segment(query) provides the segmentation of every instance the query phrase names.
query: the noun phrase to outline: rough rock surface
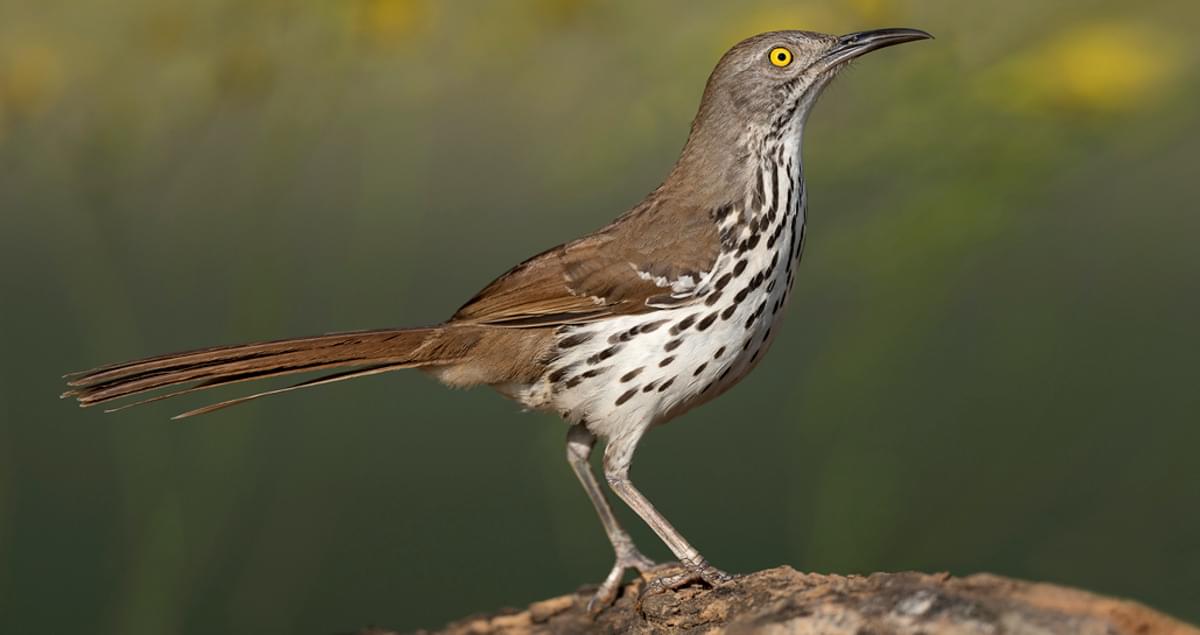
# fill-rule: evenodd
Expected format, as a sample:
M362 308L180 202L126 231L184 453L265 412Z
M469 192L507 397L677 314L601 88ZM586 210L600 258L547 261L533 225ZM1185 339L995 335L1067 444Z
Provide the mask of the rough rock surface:
M1047 635L1051 634L1114 635L1200 635L1200 630L1132 601L1109 598L1049 584L1019 581L988 574L956 578L947 574L901 573L877 573L866 576L804 574L785 566L745 575L715 589L695 586L661 594L639 597L645 582L640 579L627 585L616 604L593 618L586 613L587 590L534 603L523 610L509 610L461 619L436 632L448 635L611 633L740 633L860 635L912 634L935 635ZM366 629L359 635L392 635L390 630Z

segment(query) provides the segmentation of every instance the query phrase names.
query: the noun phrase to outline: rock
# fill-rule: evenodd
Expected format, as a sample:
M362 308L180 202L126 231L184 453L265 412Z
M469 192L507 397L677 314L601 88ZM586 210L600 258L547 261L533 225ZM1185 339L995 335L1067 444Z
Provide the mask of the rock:
M1109 598L1056 585L1021 581L988 574L963 577L912 572L844 576L801 573L785 566L745 575L719 587L691 586L668 592L640 597L646 581L641 578L627 585L615 604L594 617L585 611L590 589L538 602L523 610L509 610L462 619L428 635L507 635L593 633L629 633L650 634L688 632L711 634L767 633L773 635L1045 635L1057 634L1102 635L1200 635L1200 630L1132 601ZM396 635L384 630L363 630L359 635Z

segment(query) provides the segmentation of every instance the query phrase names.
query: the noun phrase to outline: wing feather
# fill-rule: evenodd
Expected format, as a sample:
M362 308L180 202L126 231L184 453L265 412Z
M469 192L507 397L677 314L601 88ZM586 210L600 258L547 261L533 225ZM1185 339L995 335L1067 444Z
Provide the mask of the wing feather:
M488 285L456 312L451 321L517 327L547 326L590 322L612 316L649 312L664 304L682 304L694 297L699 282L714 266L721 250L718 228L710 210L672 205L652 195L642 204L603 229L575 241L556 246L520 264Z

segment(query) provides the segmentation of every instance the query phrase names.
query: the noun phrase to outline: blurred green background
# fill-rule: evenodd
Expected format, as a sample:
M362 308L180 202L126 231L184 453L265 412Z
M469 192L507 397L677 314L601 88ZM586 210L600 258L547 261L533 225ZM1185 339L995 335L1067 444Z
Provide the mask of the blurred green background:
M758 371L729 395L648 436L634 465L635 480L714 563L741 572L783 564L825 573L899 569L989 571L1131 597L1200 622L1200 337L1200 115L1200 4L1187 0L1045 2L1040 0L895 0L739 2L134 0L91 2L0 0L0 632L331 633L373 624L409 629L565 592L603 578L613 557L592 511L563 459L564 426L549 415L529 415L488 391L448 392L416 372L363 379L175 423L166 418L213 395L106 416L56 400L63 372L177 349L330 331L438 322L508 265L603 224L660 182L682 144L708 72L726 47L758 31L789 27L841 32L884 26L925 27L939 39L869 55L835 83L812 115L806 147L812 221L808 251L783 335ZM623 508L619 510L646 552L663 559L668 552Z

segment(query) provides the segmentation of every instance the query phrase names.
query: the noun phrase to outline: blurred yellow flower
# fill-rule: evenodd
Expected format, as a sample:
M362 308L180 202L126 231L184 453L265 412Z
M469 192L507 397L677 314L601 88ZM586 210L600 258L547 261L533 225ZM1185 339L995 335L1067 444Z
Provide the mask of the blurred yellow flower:
M992 85L986 90L992 96L1017 107L1038 109L1057 108L1102 112L1127 111L1146 104L1167 86L1177 66L1167 34L1139 25L1117 22L1107 22L1073 27L1001 68L999 77L985 77L985 82Z
M353 19L355 30L378 44L395 43L402 38L410 34L424 23L429 8L424 0L360 0L356 5Z
M29 45L16 48L5 54L0 54L0 101L3 105L3 111L14 117L30 117L43 112L56 99L62 88L62 70L59 56L53 49L40 45Z

